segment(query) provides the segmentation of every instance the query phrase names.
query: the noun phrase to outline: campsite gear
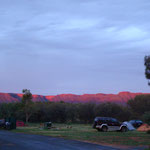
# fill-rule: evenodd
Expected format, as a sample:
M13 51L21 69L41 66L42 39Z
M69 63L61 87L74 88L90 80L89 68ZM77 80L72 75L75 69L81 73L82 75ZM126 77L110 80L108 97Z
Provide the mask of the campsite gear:
M5 119L0 119L0 128L4 128L5 126Z
M12 129L16 129L16 119L12 117L8 117L10 118L0 119L0 128L8 130Z
M50 129L52 126L52 122L45 122L44 125L44 129Z
M148 124L144 124L140 126L137 130L137 131L146 132L149 130L150 130L150 126Z
M16 129L16 119L14 117L10 117L5 119L6 129L10 129L8 130L12 129Z
M5 128L6 130L10 130L11 128L11 123L9 122L5 122Z
M130 123L136 128L140 127L143 123L143 121L139 120L130 120L129 123Z
M17 127L21 127L25 126L25 123L22 121L18 121L17 119L16 124Z
M127 126L128 130L133 131L131 130L135 130L135 129L131 123L126 121L122 123L125 124Z

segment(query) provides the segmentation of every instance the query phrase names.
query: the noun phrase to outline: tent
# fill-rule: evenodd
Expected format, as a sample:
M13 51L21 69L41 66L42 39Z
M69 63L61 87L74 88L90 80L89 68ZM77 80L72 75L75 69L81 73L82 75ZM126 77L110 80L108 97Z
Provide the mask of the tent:
M135 130L135 129L132 124L126 121L122 123L125 124L127 126L128 130L131 130L129 131L134 130Z
M146 132L149 130L150 130L150 126L148 124L144 124L140 126L137 130L137 131Z

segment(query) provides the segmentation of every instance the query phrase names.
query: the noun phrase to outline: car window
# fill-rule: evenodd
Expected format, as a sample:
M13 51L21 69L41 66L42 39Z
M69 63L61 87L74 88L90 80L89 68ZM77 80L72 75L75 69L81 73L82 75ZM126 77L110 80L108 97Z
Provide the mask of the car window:
M142 123L142 121L140 120L135 121L138 123Z
M131 119L130 123L134 123L136 121L132 120Z
M94 121L98 121L98 118L95 118Z
M106 123L110 122L112 120L108 118L106 119Z
M105 118L101 118L101 122L105 123L103 122L105 122Z
M117 119L112 118L111 121L116 123L117 121L118 123Z

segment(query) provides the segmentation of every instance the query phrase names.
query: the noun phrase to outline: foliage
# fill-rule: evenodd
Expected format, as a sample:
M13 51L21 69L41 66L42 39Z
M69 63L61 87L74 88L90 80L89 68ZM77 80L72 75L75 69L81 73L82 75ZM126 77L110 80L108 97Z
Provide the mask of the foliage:
M3 118L14 116L16 113L16 109L18 109L18 107L17 103L10 103L6 104L8 103L4 103L0 105L0 117Z
M50 121L60 123L93 123L93 121L96 116L113 117L119 120L120 121L126 121L132 119L142 119L145 121L147 120L150 109L150 95L141 95L137 96L133 99L129 100L127 106L123 106L113 103L103 103L99 104L91 103L75 103L53 102L32 102L32 95L29 91L25 92L21 102L11 103L4 103L0 104L0 118L4 118L12 116L16 118L18 120L22 120L28 122L28 121L33 122L46 122Z
M127 107L121 106L117 104L113 103L104 103L97 105L95 111L96 111L95 115L97 116L112 117L117 118L121 121L125 121L129 119L130 113Z
M22 93L23 91L23 96L21 102L21 107L22 105L21 109L25 115L26 124L27 122L28 124L29 119L31 116L35 107L33 107L34 103L33 105L32 98L32 92L31 94L30 90L24 89L23 89Z
M77 107L77 115L79 122L84 123L89 123L93 122L93 121L95 117L95 104L90 103L87 103L83 104L78 104Z
M148 80L150 79L150 56L145 56L144 62L145 68L146 66L145 71L145 75ZM150 81L149 84L150 86Z
M130 119L130 112L127 107L118 105L117 104L109 103L96 104L92 103L82 103L74 104L76 103L48 102L34 102L28 103L30 102L24 103L24 101L20 103L18 103L0 104L0 118L4 118L10 116L14 116L18 120L22 120L27 121L25 120L32 122L45 122L49 121L61 123L93 123L94 118L97 116L103 116L114 117L121 121L125 121ZM26 112L29 116L28 120L27 120L26 116Z
M149 112L145 112L143 116L143 119L146 123L150 125L150 110Z
M143 115L145 112L150 111L150 94L146 94L148 95L139 95L135 97L135 98L128 101L128 103L127 103L132 110L132 111L138 115Z

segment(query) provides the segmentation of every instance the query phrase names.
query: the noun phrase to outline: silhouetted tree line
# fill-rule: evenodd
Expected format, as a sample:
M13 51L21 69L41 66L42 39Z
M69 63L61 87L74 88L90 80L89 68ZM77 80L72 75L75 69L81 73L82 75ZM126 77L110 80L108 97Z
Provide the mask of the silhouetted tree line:
M27 119L31 122L43 122L50 121L60 123L92 123L95 117L97 116L112 117L116 118L120 121L124 121L132 119L143 119L144 114L148 119L148 115L150 111L150 95L139 95L141 96L136 96L135 99L129 100L127 106L122 106L117 104L111 103L93 104L95 103L78 103L78 104L59 102L39 102L31 103L31 106L29 103L27 104L26 105L24 101L20 103L11 103L5 104L7 103L0 104L0 118L4 118L14 116L17 120L21 120L26 121L26 114L30 117ZM30 105L30 109L29 111L25 108L25 104L28 108L29 106Z

